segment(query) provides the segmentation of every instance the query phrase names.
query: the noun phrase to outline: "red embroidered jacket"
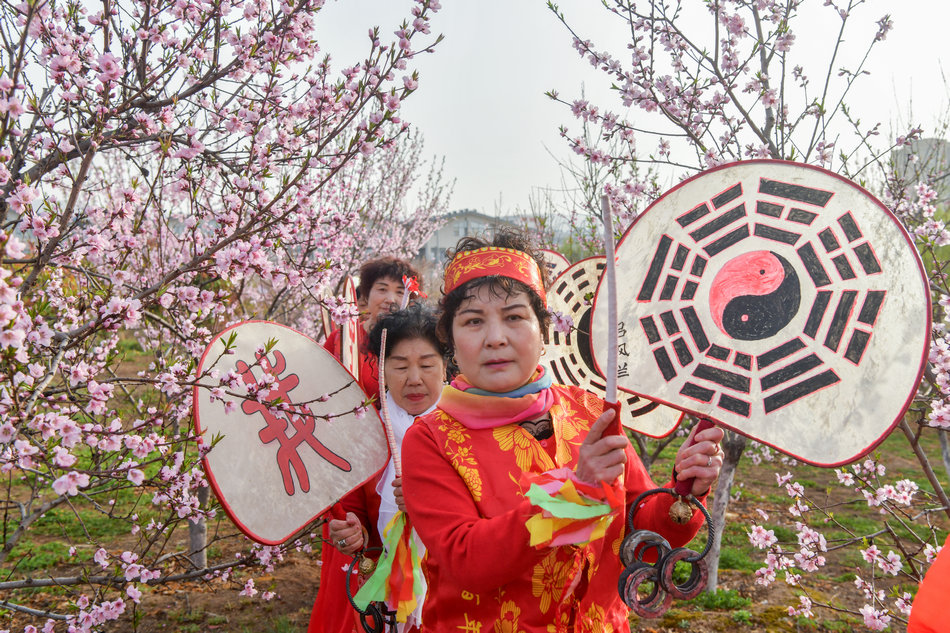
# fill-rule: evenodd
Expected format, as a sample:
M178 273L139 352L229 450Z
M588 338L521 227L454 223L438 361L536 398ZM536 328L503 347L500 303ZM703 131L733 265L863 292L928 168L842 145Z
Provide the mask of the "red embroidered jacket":
M550 410L555 435L541 442L515 423L485 430L470 430L440 409L417 420L407 433L403 445L403 489L410 519L427 547L426 571L429 589L423 612L423 631L469 632L628 631L627 610L616 589L622 566L617 555L626 529L626 507L641 492L656 487L631 446L626 447L625 504L608 528L605 537L582 547L570 546L536 549L530 545L526 521L539 511L525 497L522 473L540 473L560 467L575 468L578 450L594 420L603 412L603 401L579 388L555 385L555 403ZM702 516L697 511L688 525L676 525L667 516L673 498L668 495L651 495L636 515L636 526L662 533L674 548L688 543L702 525Z

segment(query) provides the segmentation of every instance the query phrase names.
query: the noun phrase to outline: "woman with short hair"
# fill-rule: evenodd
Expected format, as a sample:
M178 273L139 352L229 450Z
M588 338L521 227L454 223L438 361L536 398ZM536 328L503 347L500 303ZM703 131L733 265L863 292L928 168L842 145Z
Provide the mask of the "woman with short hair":
M348 633L356 627L357 615L345 593L346 579L342 570L363 547L380 547L383 530L398 510L403 509L401 483L396 477L391 458L379 477L350 493L341 503L344 518L330 520L326 525L320 586L307 633L330 631L344 631ZM380 315L368 336L368 352L378 356L383 329L387 330L387 346L385 354L386 401L397 444L401 445L403 437L415 417L432 411L441 393L445 376L444 347L435 333L436 317L430 308L414 303L404 310ZM418 611L408 624L417 626L420 615ZM355 595L358 589L355 582L351 582L351 592Z
M615 414L601 399L579 388L552 384L550 374L539 365L548 326L543 262L528 241L518 234L500 233L490 242L469 237L460 242L446 269L439 332L452 351L461 374L446 388L434 412L419 418L406 434L403 445L403 485L409 516L427 549L425 568L429 589L423 613L423 631L618 631L628 631L627 609L618 595L617 584L622 567L617 554L626 530L626 507L640 493L656 487L623 433L612 432ZM610 498L615 508L592 525L588 522L553 530L529 497L530 485L554 482ZM720 428L696 433L695 443L678 451L673 467L680 478L694 478L692 493L704 498L721 465ZM661 533L673 547L687 544L703 523L698 511L686 525L675 524L667 515L673 499L667 495L653 495L636 512L636 526Z

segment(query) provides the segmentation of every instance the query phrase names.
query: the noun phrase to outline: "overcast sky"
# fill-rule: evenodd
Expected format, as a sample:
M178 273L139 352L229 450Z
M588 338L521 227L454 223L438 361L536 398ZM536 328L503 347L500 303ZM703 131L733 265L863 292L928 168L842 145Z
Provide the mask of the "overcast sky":
M557 133L558 125L574 123L569 110L545 97L544 91L556 88L563 97L578 97L582 84L591 101L616 110L621 106L605 85L603 75L581 60L572 47L570 35L541 0L442 0L443 9L433 17L432 31L446 36L435 52L419 60L420 89L404 102L403 116L424 134L427 153L445 157L446 177L456 180L451 209L473 208L492 214L527 206L528 194L539 188L560 186L559 170L553 154L564 159L571 154ZM885 132L908 120L913 106L913 121L931 129L949 102L941 72L950 72L947 38L950 4L947 0L871 0L856 13L864 27L851 36L864 42L876 29L873 21L889 12L895 27L872 56L868 66L875 73L850 100L864 121L879 120ZM336 67L357 61L367 48L367 27L380 25L383 39L398 27L399 18L408 14L409 0L329 0L317 20L319 40L324 51L333 54ZM597 0L560 0L561 10L595 42L608 42L613 53L621 55L628 39L617 20L608 16ZM818 18L792 23L797 52L805 53L833 40ZM821 0L805 0L805 10L826 11Z

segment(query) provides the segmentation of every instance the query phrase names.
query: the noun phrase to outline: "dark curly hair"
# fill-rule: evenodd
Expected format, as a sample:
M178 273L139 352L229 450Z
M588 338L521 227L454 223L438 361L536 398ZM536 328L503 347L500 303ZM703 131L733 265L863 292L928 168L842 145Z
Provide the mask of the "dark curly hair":
M422 279L416 269L409 263L403 260L391 257L382 257L365 262L360 269L360 280L357 289L357 297L366 300L372 287L380 279L389 278L402 282L403 277L413 277L417 279L421 291L422 288Z
M542 298L525 283L508 277L497 275L491 275L470 280L443 297L440 302L440 314L436 333L450 349L455 348L452 333L452 323L460 305L464 300L472 296L477 289L486 286L498 296L510 297L513 293L526 292L530 300L530 305L541 326L542 340L547 343L551 317ZM446 254L450 262L460 253L492 246L519 250L531 256L539 266L545 291L550 283L548 269L539 250L523 233L512 229L502 228L497 231L491 239L479 237L464 237L457 244L455 250L449 250Z
M389 357L391 351L402 341L419 338L430 342L444 359L447 355L447 350L445 345L436 334L437 319L434 310L422 304L411 304L406 309L389 313L382 315L369 333L369 351L378 357L380 348L383 329L387 329L387 346L385 359Z

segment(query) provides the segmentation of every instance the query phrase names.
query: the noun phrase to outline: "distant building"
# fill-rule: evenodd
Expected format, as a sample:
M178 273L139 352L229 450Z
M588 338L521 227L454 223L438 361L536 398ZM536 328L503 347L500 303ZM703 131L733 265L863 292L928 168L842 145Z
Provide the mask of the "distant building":
M463 209L451 212L443 216L443 224L429 239L420 250L417 256L417 260L440 266L445 263L445 251L450 248L454 248L460 238L467 236L478 236L492 233L498 226L515 227L512 222L484 214L471 209Z

